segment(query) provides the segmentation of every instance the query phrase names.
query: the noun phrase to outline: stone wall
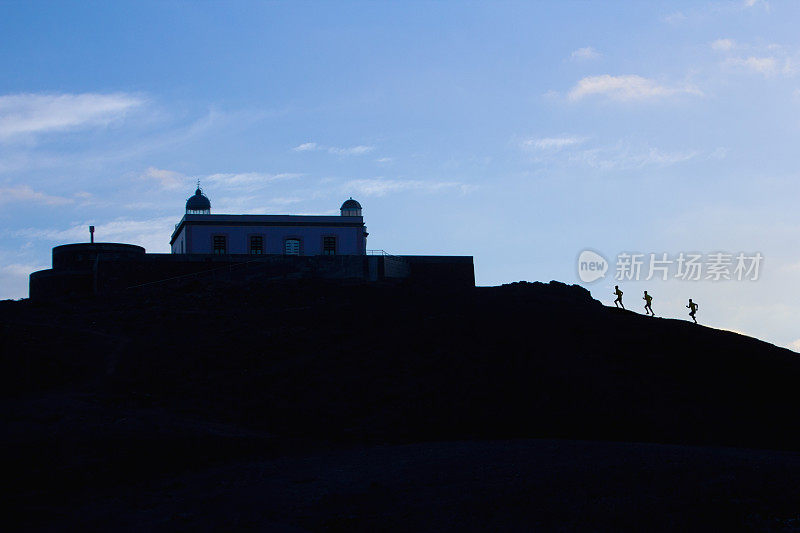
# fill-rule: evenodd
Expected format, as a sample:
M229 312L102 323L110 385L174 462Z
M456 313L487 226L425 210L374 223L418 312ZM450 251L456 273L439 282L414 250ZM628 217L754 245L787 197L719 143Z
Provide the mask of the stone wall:
M221 281L259 283L293 279L312 279L347 280L365 282L402 281L440 287L474 287L473 257L418 256L373 256L355 255L317 256L174 254L146 254L142 247L113 243L61 245L53 250L54 268L32 273L30 277L30 298L44 299L75 295L105 294L159 284L175 286L196 280L207 282Z
M401 257L409 263L409 276L415 283L435 287L475 287L473 256L416 256L406 255Z

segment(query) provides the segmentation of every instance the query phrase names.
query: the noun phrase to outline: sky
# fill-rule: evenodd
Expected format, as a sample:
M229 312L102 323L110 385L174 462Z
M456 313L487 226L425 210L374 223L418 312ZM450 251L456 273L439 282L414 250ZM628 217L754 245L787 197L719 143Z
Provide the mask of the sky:
M642 312L642 291L649 290L657 315L688 320L687 298L699 302L698 320L706 325L740 332L800 351L800 249L798 140L800 135L800 2L745 0L718 2L169 2L0 2L0 298L27 298L29 272L49 268L52 246L88 240L87 225L95 224L97 241L137 243L151 252L167 253L172 231L199 179L215 213L334 214L351 195L362 203L371 247L397 254L473 255L478 285L557 280L581 284L606 305L613 305L613 285L621 285L627 307ZM650 258L668 259L675 270L680 253L698 255L704 269L699 280L682 279L676 270L649 276ZM587 249L607 261L605 277L584 282L577 259ZM763 258L742 280L734 272L737 255ZM638 278L621 266L620 254L641 255L645 263Z

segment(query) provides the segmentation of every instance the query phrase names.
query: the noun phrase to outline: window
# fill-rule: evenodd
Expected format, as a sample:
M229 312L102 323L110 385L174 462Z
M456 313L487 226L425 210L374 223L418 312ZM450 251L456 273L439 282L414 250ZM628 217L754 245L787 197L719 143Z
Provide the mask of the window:
M335 255L336 251L336 237L332 236L323 237L323 255Z
M300 255L300 239L286 239L285 244L285 255Z
M216 254L223 255L227 253L226 236L217 235L213 237L213 253Z
M249 250L251 255L260 255L264 253L263 246L263 236L250 236L250 245Z

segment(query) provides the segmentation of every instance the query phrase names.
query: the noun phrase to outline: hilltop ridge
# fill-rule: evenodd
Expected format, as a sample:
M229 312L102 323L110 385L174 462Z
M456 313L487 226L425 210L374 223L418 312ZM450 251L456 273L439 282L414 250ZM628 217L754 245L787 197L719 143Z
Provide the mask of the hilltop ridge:
M579 286L522 282L496 287L443 291L424 289L300 282L251 288L237 285L191 287L170 291L150 289L100 300L76 300L51 303L4 302L0 309L3 319L5 394L45 390L70 390L117 398L134 404L145 395L169 409L187 410L280 433L387 441L470 437L555 436L798 448L798 433L772 422L795 411L800 361L793 352L752 338L676 320L647 317L603 306Z
M652 318L603 306L585 289L556 282L515 284L454 290L298 281L271 285L201 284L172 289L145 288L111 297L47 302L0 302L4 417L23 493L43 485L58 493L68 487L128 483L216 464L324 450L448 441L515 439L573 439L800 450L800 435L793 422L799 398L800 362L795 353L746 336L670 319Z

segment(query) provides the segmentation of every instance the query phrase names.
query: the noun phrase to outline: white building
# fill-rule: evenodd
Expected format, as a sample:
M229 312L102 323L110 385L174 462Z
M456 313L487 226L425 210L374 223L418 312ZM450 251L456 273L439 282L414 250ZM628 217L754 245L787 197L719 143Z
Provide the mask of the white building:
M309 256L320 255L365 255L367 231L363 220L361 204L351 198L344 202L340 208L341 216L250 215L211 214L210 202L199 187L187 201L185 214L175 228L170 241L172 254L248 254L253 255L272 254Z

